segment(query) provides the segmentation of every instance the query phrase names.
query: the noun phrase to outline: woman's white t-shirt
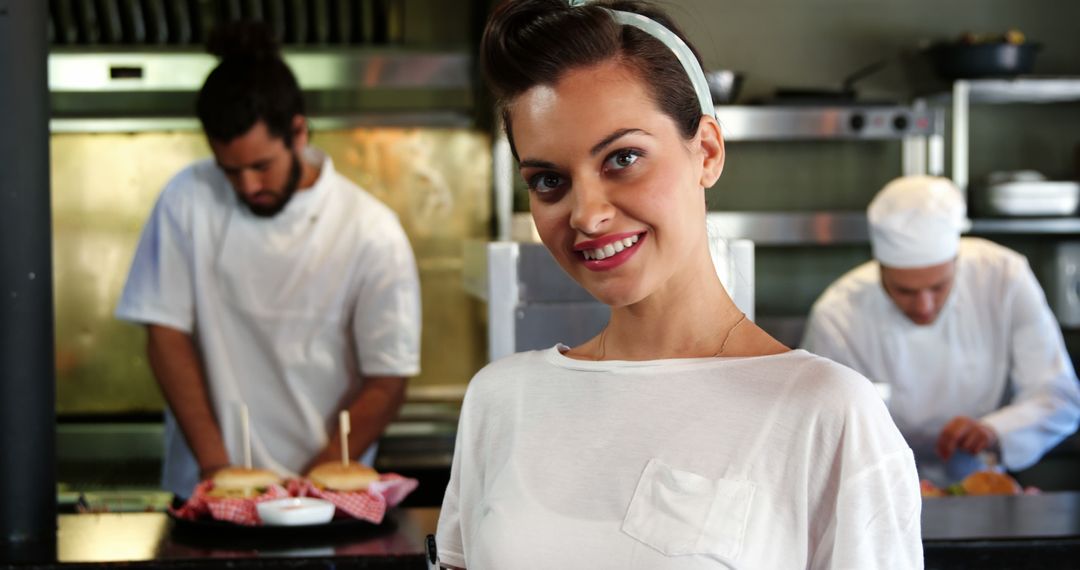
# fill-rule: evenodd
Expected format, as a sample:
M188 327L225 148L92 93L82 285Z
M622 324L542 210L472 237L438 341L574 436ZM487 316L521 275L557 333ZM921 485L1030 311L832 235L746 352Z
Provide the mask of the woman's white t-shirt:
M471 381L462 410L451 476L438 524L437 541L441 562L471 570L515 568L662 569L746 568L921 568L920 491L912 455L871 383L850 369L801 350L764 357L591 362L567 358L561 347L518 354L487 366Z

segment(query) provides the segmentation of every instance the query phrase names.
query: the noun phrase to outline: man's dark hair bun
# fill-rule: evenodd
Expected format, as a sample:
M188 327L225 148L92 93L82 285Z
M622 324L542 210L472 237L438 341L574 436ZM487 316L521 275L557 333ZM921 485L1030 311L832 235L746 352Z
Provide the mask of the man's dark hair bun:
M224 60L262 60L280 57L280 45L270 27L264 22L245 20L237 20L216 26L211 33L207 42L207 51Z

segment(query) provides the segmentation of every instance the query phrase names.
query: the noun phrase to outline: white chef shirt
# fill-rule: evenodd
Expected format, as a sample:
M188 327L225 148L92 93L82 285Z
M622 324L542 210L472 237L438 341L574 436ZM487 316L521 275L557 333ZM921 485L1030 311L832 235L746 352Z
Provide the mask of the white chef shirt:
M875 381L890 384L889 411L914 450L923 474L940 473L941 463L933 449L944 424L959 414L981 419L998 432L1004 466L1020 470L1036 462L1048 449L1076 430L1080 412L1080 389L1058 325L1024 256L981 238L964 238L960 243L954 288L934 323L924 326L915 325L898 309L881 286L878 262L872 261L859 266L830 286L813 306L802 348L851 367Z
M921 568L920 495L912 454L869 381L849 369L800 350L773 356L642 361L580 361L564 356L561 347L512 355L483 369L471 380L462 409L451 475L438 523L437 540L441 562L470 569L628 569Z
M328 433L336 428L337 414L359 393L361 375L412 376L419 370L420 303L417 269L409 242L393 211L335 171L331 159L312 148L303 158L321 170L313 187L297 192L277 216L262 219L248 211L213 160L202 160L184 169L165 186L144 229L115 315L121 319L170 327L193 335L201 355L212 407L220 424L231 461L239 464L243 458L238 402L250 408L252 464L288 475L297 473L328 442ZM198 468L175 421L167 413L163 487L179 495L188 496L198 479Z

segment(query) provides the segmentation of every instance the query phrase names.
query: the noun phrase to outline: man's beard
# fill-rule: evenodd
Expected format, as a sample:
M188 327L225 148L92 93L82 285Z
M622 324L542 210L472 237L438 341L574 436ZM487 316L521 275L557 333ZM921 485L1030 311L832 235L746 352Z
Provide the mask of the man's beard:
M273 217L282 211L289 201L298 187L302 172L302 167L298 153L294 151L292 155L292 162L288 178L280 192L272 192L264 191L258 193L254 196L270 195L276 197L275 201L265 205L254 203L242 196L241 198L253 214L260 217Z

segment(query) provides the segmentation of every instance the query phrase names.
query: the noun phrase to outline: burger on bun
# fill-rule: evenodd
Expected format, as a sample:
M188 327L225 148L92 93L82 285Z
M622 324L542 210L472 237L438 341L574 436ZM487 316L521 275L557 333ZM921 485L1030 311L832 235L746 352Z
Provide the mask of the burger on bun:
M317 486L330 491L348 492L365 491L370 484L379 480L379 475L373 468L357 463L343 464L339 462L327 462L317 466L310 471L308 478Z
M208 494L217 497L246 498L257 496L265 492L269 487L281 483L281 478L275 473L265 469L249 468L235 466L224 468L216 472L212 478L213 487Z
M1021 493L1021 488L1017 481L1007 474L986 470L973 473L964 479L960 484L967 495L1016 495Z

